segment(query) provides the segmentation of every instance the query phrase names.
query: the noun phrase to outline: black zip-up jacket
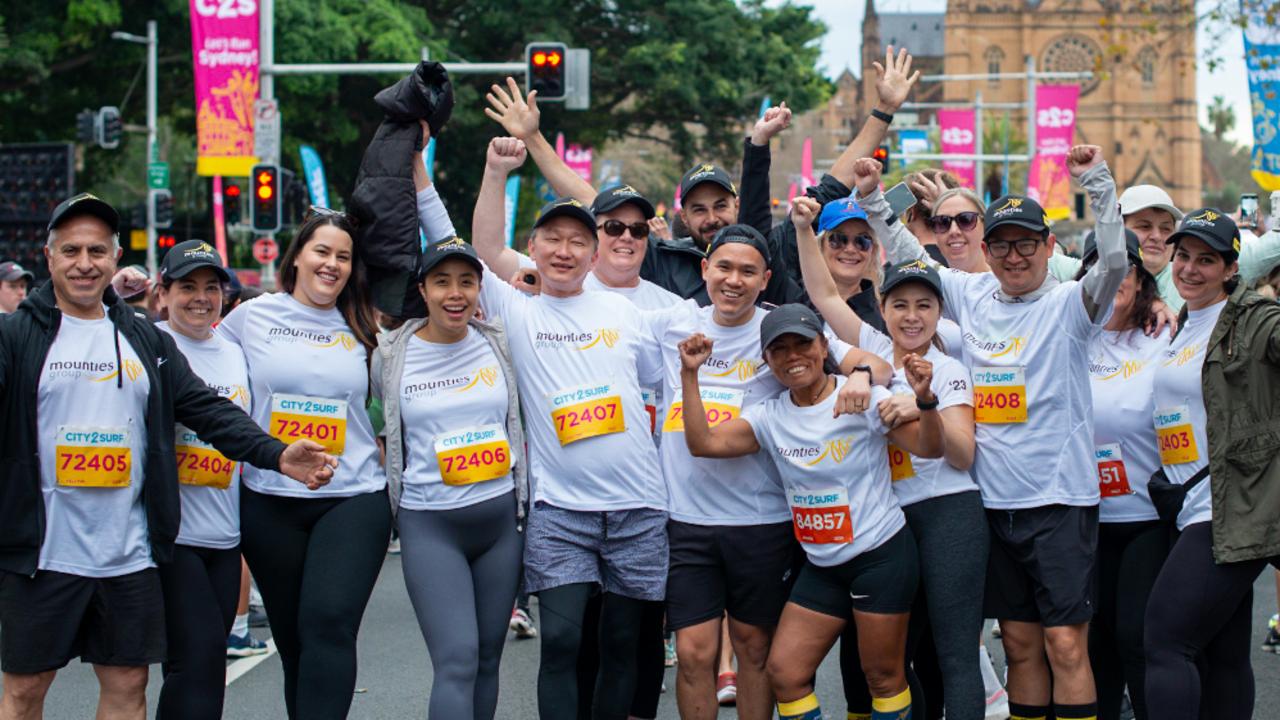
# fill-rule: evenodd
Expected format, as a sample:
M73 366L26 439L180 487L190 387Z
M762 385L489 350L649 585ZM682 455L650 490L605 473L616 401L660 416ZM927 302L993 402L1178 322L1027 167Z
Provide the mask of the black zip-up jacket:
M180 523L180 503L175 450L174 421L184 423L228 458L276 471L285 445L267 434L233 402L221 397L193 372L171 337L137 314L108 287L104 301L115 330L117 370L120 342L127 342L142 362L149 380L146 420L146 449L141 499L146 514L152 558L157 562L169 562ZM56 306L51 282L44 283L13 312L0 318L0 495L0 570L34 576L47 525L41 485L41 465L38 453L38 384L50 349L59 331L62 315Z

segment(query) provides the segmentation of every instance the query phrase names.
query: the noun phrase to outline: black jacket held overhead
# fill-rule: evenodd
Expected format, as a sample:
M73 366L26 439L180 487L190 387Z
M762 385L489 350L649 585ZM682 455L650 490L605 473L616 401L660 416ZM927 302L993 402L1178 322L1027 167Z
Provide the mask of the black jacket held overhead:
M137 314L108 288L104 299L110 319L120 337L132 347L145 369L150 382L146 415L146 449L141 497L146 515L152 556L157 563L169 561L180 524L180 505L175 448L174 421L183 423L229 458L277 471L284 444L266 434L235 404L215 393L193 372L171 337ZM24 301L14 313L0 316L0 497L0 571L34 575L47 526L42 492L38 437L38 385L47 356L61 325L62 313L57 309L51 283L46 282Z

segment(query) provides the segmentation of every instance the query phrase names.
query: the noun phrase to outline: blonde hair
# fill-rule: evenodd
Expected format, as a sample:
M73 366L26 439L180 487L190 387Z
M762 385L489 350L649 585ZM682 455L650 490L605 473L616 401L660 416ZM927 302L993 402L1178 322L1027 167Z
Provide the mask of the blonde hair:
M935 201L932 207L932 213L937 214L941 205L946 201L953 197L959 196L967 200L975 206L979 215L985 215L985 204L975 191L965 187L956 187L943 192Z

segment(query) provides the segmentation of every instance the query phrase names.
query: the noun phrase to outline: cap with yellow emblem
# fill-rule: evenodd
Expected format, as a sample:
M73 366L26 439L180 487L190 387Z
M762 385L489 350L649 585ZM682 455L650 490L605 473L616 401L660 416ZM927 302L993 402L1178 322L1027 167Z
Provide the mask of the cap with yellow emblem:
M205 267L211 268L222 282L230 282L230 276L218 252L209 244L201 240L190 240L175 245L166 253L159 267L160 276L163 282L184 278L196 270Z
M484 266L474 248L468 243L457 237L453 237L427 246L420 257L417 269L417 279L420 284L430 271L443 261L453 258L460 259L472 265L479 275L483 275Z
M738 191L729 174L723 169L715 165L704 163L695 166L686 172L680 183L681 198L687 198L694 188L701 184L709 182L719 186L726 190L734 196L738 196Z
M1046 232L1049 228L1047 216L1039 203L1030 197L1013 195L1007 195L988 205L984 218L984 240L989 239L997 228L1007 226L1021 227L1039 233Z
M1241 236L1237 225L1228 214L1215 208L1204 208L1186 213L1178 230L1167 239L1167 244L1175 244L1185 237L1195 237L1206 243L1209 247L1223 256L1227 263L1235 261L1238 257L1241 245Z
M564 197L553 200L542 207L534 224L535 229L541 227L552 219L558 217L567 217L578 221L585 225L592 240L596 237L596 223L593 213L576 198Z

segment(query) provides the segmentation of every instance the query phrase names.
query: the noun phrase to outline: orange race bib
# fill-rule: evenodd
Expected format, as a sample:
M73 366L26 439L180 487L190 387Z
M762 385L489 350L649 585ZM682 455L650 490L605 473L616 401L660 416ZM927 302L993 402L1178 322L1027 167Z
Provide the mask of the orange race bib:
M103 427L59 426L55 446L55 477L58 485L66 487L97 488L126 488L130 486L132 453L129 441L128 429L124 427Z
M890 442L887 448L892 481L895 482L914 477L915 473L910 454Z
M1195 462L1200 459L1191 420L1189 406L1183 405L1172 408L1157 410L1154 415L1154 421L1161 461L1162 465L1174 465Z
M1100 494L1102 498L1122 496L1133 494L1128 479L1119 443L1099 446L1095 452L1099 480Z
M707 422L711 428L735 418L740 417L745 394L743 390L727 388L706 387L699 390ZM684 410L682 401L676 401L670 406L663 423L663 432L684 432Z
M324 446L326 452L339 456L344 452L347 421L347 401L320 397L276 394L272 397L272 408L269 431L272 436L288 444L300 439L307 439Z
M235 463L228 459L207 443L199 439L195 432L180 424L176 424L175 448L178 470L178 479L180 484L192 486L210 487L224 490L229 488L232 479Z
M801 543L820 544L851 544L854 537L847 489L834 487L820 491L808 492L792 490L788 492L788 499L792 511L795 536Z
M564 446L583 439L625 431L625 422L621 397L609 382L566 389L549 396L551 407L551 419L560 444Z
M459 431L437 437L434 444L437 459L444 484L452 486L463 486L505 477L511 470L511 451L504 429L500 425L492 424Z
M972 372L972 380L974 388L974 413L976 422L995 424L1026 423L1028 409L1024 367L1008 367L1006 368L974 368Z

